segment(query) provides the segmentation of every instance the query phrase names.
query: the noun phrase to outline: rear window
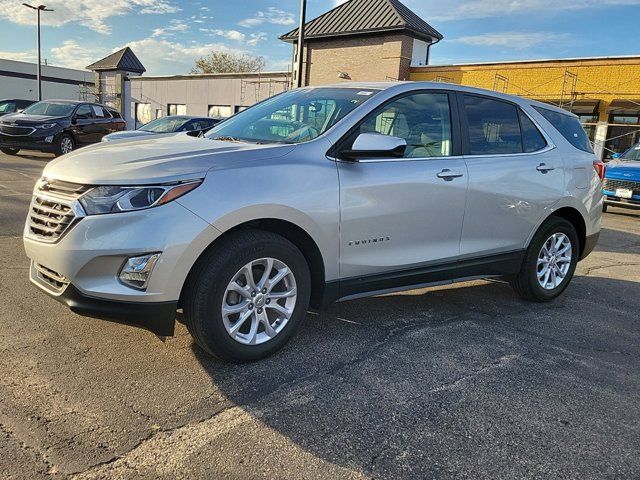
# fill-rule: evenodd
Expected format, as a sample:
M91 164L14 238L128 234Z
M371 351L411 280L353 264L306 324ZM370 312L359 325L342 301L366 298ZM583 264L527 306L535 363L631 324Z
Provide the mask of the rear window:
M542 107L534 106L537 111L559 131L563 137L575 147L583 151L590 153L594 153L590 142L585 131L580 123L578 118L565 114L543 108Z

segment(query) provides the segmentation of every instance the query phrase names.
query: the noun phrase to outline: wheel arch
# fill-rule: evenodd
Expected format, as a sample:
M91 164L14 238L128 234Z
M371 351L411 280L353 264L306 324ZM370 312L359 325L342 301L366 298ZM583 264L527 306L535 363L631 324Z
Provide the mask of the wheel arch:
M587 229L585 220L580 211L572 207L566 206L556 210L543 221L541 225L544 225L550 217L557 217L565 219L573 225L576 231L580 243L579 248L579 258L582 260L585 249L587 237Z
M183 285L180 296L179 307L182 305L185 288L189 283L190 276L196 271L197 265L214 249L223 242L231 235L239 231L252 229L266 231L279 235L293 243L302 253L308 263L311 276L311 307L318 309L322 307L326 277L324 261L319 247L310 234L298 225L285 220L274 218L260 218L246 221L227 230L206 247L191 268Z

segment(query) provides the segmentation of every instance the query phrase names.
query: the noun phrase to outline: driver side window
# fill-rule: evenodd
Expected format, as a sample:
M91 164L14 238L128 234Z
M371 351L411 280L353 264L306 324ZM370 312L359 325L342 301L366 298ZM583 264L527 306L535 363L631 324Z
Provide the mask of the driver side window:
M76 118L79 119L89 119L93 118L92 111L91 107L88 105L82 105L77 109L76 114Z
M452 155L451 127L451 119L448 93L419 93L403 97L379 108L366 119L352 137L353 141L362 133L375 133L402 138L407 142L404 158L419 158L446 157Z

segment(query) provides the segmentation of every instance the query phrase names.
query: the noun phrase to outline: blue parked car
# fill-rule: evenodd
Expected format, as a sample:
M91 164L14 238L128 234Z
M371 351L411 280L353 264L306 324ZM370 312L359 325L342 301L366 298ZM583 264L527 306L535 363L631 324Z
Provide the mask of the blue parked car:
M608 205L626 208L633 208L640 209L640 142L622 154L617 154L613 155L613 160L606 165L606 169L605 178L603 182L603 192L605 196L604 211L606 211Z

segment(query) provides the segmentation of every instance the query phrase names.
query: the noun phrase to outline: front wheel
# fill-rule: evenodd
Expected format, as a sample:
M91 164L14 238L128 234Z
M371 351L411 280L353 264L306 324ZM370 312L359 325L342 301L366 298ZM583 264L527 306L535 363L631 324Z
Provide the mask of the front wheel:
M558 297L568 286L575 272L579 256L579 240L574 226L564 218L552 217L544 223L534 237L526 253L520 271L511 282L514 291L520 296L530 301L545 302L550 301Z
M19 150L20 149L12 148L0 148L0 151L5 154L14 156L18 154Z
M75 147L75 143L73 138L71 135L64 133L59 138L54 153L56 157L67 154L73 151Z
M277 351L289 341L306 315L309 303L311 284L309 268L305 258L295 245L274 233L255 230L245 230L231 235L201 258L188 280L184 298L184 316L187 327L197 344L208 353L227 361L241 362L260 359Z

